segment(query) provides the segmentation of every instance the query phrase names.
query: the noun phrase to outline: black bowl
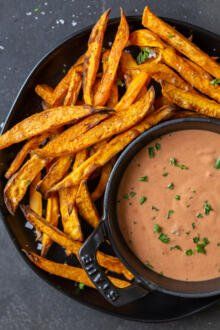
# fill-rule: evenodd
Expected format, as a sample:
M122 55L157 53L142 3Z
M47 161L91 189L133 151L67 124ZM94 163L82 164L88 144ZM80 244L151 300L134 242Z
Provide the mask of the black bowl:
M22 252L22 249L29 248L37 253L37 246L33 232L25 227L25 220L21 212L17 212L15 216L10 215L5 206L3 198L3 189L6 182L4 178L4 174L18 149L19 151L19 146L15 146L2 151L0 151L1 166L0 167L0 205L2 218L13 242L19 252L27 263L35 272L39 276L55 288L74 299L91 307L126 318L135 320L148 321L161 321L174 319L185 316L202 309L216 301L217 298L194 299L190 300L182 298L170 296L154 292L140 301L123 307L117 308L111 305L95 290L88 288L80 292L71 281L65 280L47 273L39 269L32 264ZM36 66L30 74L21 89L10 111L2 132L4 132L21 120L37 111L41 111L41 99L34 93L34 88L37 83L47 83L54 86L63 75L62 69L65 62L68 69L79 56L85 52L88 39L91 30L91 26L68 37L59 45L45 56ZM177 29L187 36L193 35L195 43L211 55L216 56L220 53L220 40L219 36L198 27L185 23L169 19L166 20L177 27ZM106 44L113 39L114 32L116 31L119 20L114 18L109 24L106 37ZM63 251L54 245L49 257L58 262L65 262ZM128 18L131 31L142 27L140 22L141 18L137 16Z
M184 281L176 280L163 276L144 265L136 256L128 246L120 229L117 216L117 199L120 182L127 167L136 154L148 144L161 136L175 131L196 129L199 130L205 130L215 132L220 134L220 120L211 118L184 118L167 121L157 125L142 134L126 147L118 159L112 171L106 188L104 200L104 213L103 220L98 227L86 241L80 251L80 258L82 265L101 294L111 303L117 306L120 306L140 298L154 290L169 294L175 295L188 298L203 298L220 294L220 277L203 281ZM109 281L98 265L95 257L95 253L99 246L104 240L109 240L117 256L127 267L134 275L136 283L125 289L117 289Z

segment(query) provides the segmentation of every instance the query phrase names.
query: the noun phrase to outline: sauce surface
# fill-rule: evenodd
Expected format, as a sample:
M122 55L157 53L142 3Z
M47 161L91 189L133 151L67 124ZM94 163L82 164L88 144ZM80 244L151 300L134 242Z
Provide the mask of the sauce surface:
M139 259L147 266L167 277L175 279L190 281L199 281L219 277L220 273L220 134L201 130L184 130L165 135L146 146L132 159L123 176L119 186L117 210L120 228L127 243Z

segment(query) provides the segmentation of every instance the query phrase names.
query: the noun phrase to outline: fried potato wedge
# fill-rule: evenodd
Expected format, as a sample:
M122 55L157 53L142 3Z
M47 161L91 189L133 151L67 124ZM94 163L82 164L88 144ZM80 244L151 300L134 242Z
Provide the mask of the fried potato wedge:
M154 99L155 93L152 86L147 93L138 101L132 105L128 108L114 114L114 115L75 139L66 143L60 143L58 139L60 137L53 141L44 148L36 150L37 154L42 156L53 157L58 157L63 155L74 154L79 151L89 147L95 144L112 136L128 129L144 118L149 110L150 105ZM52 143L57 140L59 143Z
M75 282L82 283L87 286L93 288L95 288L94 284L91 281L86 273L82 268L76 267L71 266L67 264L61 264L41 257L33 252L27 251L25 250L24 252L29 259L31 261L39 268L53 275L55 275ZM108 276L109 279L116 287L121 288L125 288L129 286L130 284L129 282L110 276Z
M4 200L8 210L12 214L14 214L20 201L22 200L28 188L37 175L46 165L48 161L47 159L43 159L37 156L38 155L33 155L21 168L21 169L12 176L7 183L4 190Z
M66 106L70 106L75 105L82 85L82 75L78 72L75 69L72 74L67 92L67 93L64 100L64 105Z
M55 242L77 256L80 249L83 243L76 241L74 241L65 234L58 229L47 222L42 217L38 216L35 212L31 210L29 206L22 205L21 209L27 221L29 221L39 231L46 234ZM100 265L110 271L120 274L124 275L129 280L133 278L133 276L125 267L118 258L108 255L98 251L97 254L97 259Z
M115 107L115 110L120 110L125 109L132 105L141 91L144 86L148 83L150 79L150 75L144 72L140 72L133 78L127 89L125 93Z
M63 226L64 232L68 234L73 240L83 241L83 234L81 228L80 221L78 216L78 212L76 208L76 197L78 189L78 185L73 187L61 190L59 193L60 206L61 218ZM76 154L75 160L74 162L73 169L76 169L79 165L80 167L81 163L85 161L87 157L88 152L86 149Z
M168 24L159 18L150 11L149 7L145 7L142 18L142 24L162 38L165 41L194 62L200 66L205 70L215 77L220 78L220 65L200 49L188 39Z
M97 211L95 205L94 205L92 200L88 189L87 184L84 180L80 184L77 194L76 199L76 205L78 209L79 213L86 222L94 228L95 228L99 225L100 219Z
M59 215L59 202L57 194L52 194L54 195L47 199L46 216L46 221L55 227L57 227L58 223ZM43 233L42 236L42 243L41 256L45 256L50 248L53 242L49 236L47 234Z
M131 45L142 47L152 47L164 49L164 44L160 38L154 33L153 32L146 29L139 29L141 30L137 30L131 33L129 39Z
M32 182L30 186L29 197L29 202L30 208L40 216L42 216L43 207L42 198L41 192L40 194L36 189L37 184L39 181L41 177L41 173L39 173Z
M198 94L196 94L189 92L184 91L172 85L167 83L163 83L162 86L162 92L165 97L171 102L185 109L189 110L193 110L207 116L218 118L220 118L220 104L216 103L216 102Z
M95 201L102 197L105 191L106 186L110 175L111 174L112 166L112 162L108 162L108 163L104 165L101 171L101 173L99 181L94 191L92 192L91 197L93 201Z
M35 87L35 91L37 95L41 97L44 102L50 107L53 105L53 101L54 99L53 94L54 90L49 86L45 84L41 84L43 85L38 85Z
M68 156L64 156L59 158L52 164L47 173L42 180L38 183L37 188L37 190L41 192L43 194L45 198L48 198L48 191L58 182L65 176L71 165L72 161L72 157Z
M211 79L206 77L206 72L201 68L196 67L192 62L187 61L182 57L178 55L177 54L175 50L170 47L169 48L165 48L162 52L162 56L165 63L176 70L184 79L201 92L207 95L215 100L220 103L220 86L215 86L211 84Z
M37 113L27 118L20 122L10 129L7 132L0 136L0 150L5 148L11 145L22 141L32 137L55 129L67 124L73 123L90 115L105 110L102 108L93 108L90 106L85 105L81 106L64 106L56 108L49 109L39 113Z
M12 162L9 168L5 174L5 177L8 179L20 168L23 163L30 152L38 147L39 147L39 145L45 141L49 135L50 134L45 133L45 134L40 135L32 138L28 141L25 143Z
M103 41L106 28L110 12L110 10L106 10L102 15L93 28L88 42L88 49L85 55L83 69L83 94L84 100L86 104L92 105L93 103L92 89L95 82L97 72L99 67L101 54L103 45Z
M121 55L124 48L125 48L129 38L129 27L124 14L121 9L121 19L110 53L108 58L107 67L102 77L101 82L95 95L94 96L94 105L98 106L105 105L109 97L112 85L113 85L116 75Z
M51 189L54 191L73 186L77 185L83 180L88 179L93 172L99 168L103 166L108 162L116 155L121 151L133 140L139 135L150 127L167 118L172 114L173 108L172 106L166 106L146 117L143 121L124 133L118 135L107 143L103 144L101 148L94 154L90 157L78 168L72 172L59 183Z

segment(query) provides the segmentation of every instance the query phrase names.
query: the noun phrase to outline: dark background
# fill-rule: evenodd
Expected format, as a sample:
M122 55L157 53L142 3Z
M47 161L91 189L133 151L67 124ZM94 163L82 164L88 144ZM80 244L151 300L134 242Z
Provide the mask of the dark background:
M138 0L112 0L106 1L64 0L0 0L0 121L1 125L12 104L14 99L26 77L32 68L41 58L45 54L70 34L94 22L105 8L112 7L112 17L119 16L119 6L122 6L128 15L141 14L144 7L147 3L159 15L175 18L195 24L214 32L218 33L220 29L219 15L220 11L220 0L155 0L150 1ZM220 329L220 302L211 308L192 317L180 321L162 325L140 324L121 320L84 307L50 287L39 278L29 269L15 249L1 221L0 224L0 329L20 329L24 330L29 329L91 329L112 329L116 330L129 329Z

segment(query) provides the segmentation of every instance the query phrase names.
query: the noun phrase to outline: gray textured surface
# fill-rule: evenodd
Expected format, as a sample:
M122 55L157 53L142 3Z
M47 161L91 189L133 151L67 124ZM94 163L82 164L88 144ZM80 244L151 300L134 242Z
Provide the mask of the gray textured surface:
M155 0L150 1L138 0L134 1L126 0L93 1L77 0L73 1L69 0L0 0L0 123L3 121L17 93L28 73L40 58L67 35L89 24L94 23L96 19L103 10L113 6L112 16L118 16L118 7L122 5L127 14L139 14L147 2L157 14L190 22L203 27L217 33L220 29L219 13L220 9L220 0ZM0 329L20 329L24 330L29 329L106 329L153 329L220 329L220 303L206 311L184 320L162 325L146 325L125 321L91 310L76 303L54 290L36 276L26 265L16 251L1 221L0 224Z

